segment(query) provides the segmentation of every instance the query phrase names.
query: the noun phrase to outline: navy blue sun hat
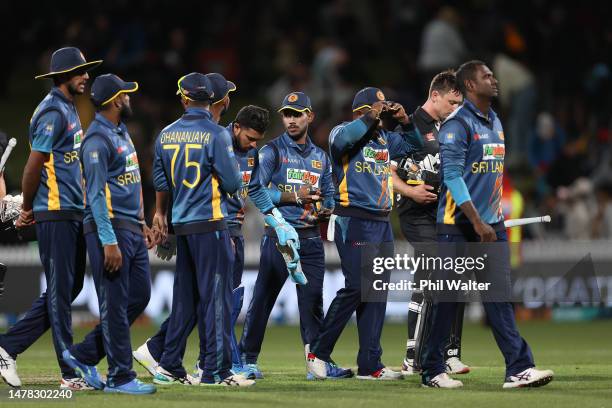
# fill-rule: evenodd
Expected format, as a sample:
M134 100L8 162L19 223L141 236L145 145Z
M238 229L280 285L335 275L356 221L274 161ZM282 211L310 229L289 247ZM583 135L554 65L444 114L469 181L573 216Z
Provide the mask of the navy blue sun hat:
M56 50L52 55L50 65L50 69L48 73L36 76L35 79L50 78L61 74L65 74L77 70L88 71L100 65L103 61L99 60L87 62L82 52L77 47L67 47Z

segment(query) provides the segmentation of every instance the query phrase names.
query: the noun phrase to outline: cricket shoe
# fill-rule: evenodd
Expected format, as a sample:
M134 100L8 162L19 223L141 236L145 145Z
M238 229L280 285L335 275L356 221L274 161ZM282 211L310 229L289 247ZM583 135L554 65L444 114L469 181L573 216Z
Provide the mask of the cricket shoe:
M448 389L464 387L462 381L452 379L447 373L441 373L427 381L422 384L422 387L429 388L450 388Z
M402 363L401 374L404 376L408 376L419 373L419 370L415 369L414 365L414 360L405 358Z
M332 361L324 363L326 364L326 378L331 379L340 379L351 378L355 375L351 369L346 369L338 366ZM315 380L317 379L312 373L308 372L306 378L308 380Z
M112 393L117 393L137 395L148 394L154 394L157 390L155 386L151 384L144 383L137 379L133 379L133 380L125 384L117 386L106 386L103 392Z
M17 373L17 368L16 361L8 354L4 348L0 347L0 375L7 384L12 387L20 387L22 384L20 379Z
M73 378L62 378L60 384L60 389L69 389L73 391L91 391L96 389L89 385L86 381L79 377Z
M356 378L362 380L399 380L403 379L403 375L399 372L395 371L385 367L380 369L369 375L357 375Z
M323 379L327 378L327 363L324 361L318 358L312 353L308 353L306 357L306 364L308 373L312 375L316 379Z
M553 380L554 374L552 370L539 370L534 367L525 370L515 375L507 377L503 385L503 389L509 388L532 387L538 387L546 385Z
M253 363L251 364L243 364L241 372L235 374L239 374L246 378L250 380L261 379L265 378L263 374L260 370L257 363Z
M238 374L234 374L229 376L224 379L217 379L213 382L204 382L204 381L199 384L202 386L215 386L236 387L247 387L255 385L255 381L250 379L245 378L243 375Z
M148 340L139 347L132 353L135 360L153 376L156 374L156 369L159 365L159 364L152 355L149 350L147 344Z
M183 385L187 386L196 385L200 382L193 383L194 378L188 375L182 376L177 376L171 373L160 366L156 367L156 372L153 378L153 382L156 384L165 386L170 385Z
M470 372L470 367L466 365L457 357L450 357L445 361L446 369L446 374L466 374Z
M64 350L62 354L63 360L89 385L95 389L100 390L104 388L105 384L102 379L95 366L86 365L78 360L71 354L69 350Z

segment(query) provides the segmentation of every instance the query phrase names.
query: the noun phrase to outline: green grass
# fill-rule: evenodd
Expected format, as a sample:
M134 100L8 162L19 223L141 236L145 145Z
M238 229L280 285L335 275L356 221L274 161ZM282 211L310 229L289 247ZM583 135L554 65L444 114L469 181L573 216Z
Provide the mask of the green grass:
M99 392L78 393L71 401L53 402L36 401L28 402L14 402L7 400L8 386L0 384L0 406L39 406L46 403L57 403L68 406L104 406L115 408L144 406L149 407L249 407L288 406L292 408L305 407L430 407L474 407L485 406L522 408L527 407L601 407L612 406L612 349L609 342L612 337L612 323L604 321L590 323L557 324L541 322L522 323L519 328L532 347L538 366L554 369L556 375L555 380L546 387L535 389L501 390L504 373L502 356L497 349L489 329L473 324L465 325L463 359L474 368L471 374L460 376L465 388L458 390L444 390L422 389L416 375L402 381L384 382L359 381L355 379L317 382L305 380L305 370L297 327L269 327L260 359L260 366L267 377L251 389L232 389L192 387L159 387L155 395L138 397L106 394ZM50 338L48 334L18 359L19 372L26 387L57 387L59 377ZM402 359L405 341L405 325L387 325L383 334L384 362L391 367L398 367ZM333 357L342 366L354 366L357 348L356 326L350 325L345 331L337 346ZM133 329L132 346L137 346L153 333L154 327ZM185 362L190 367L195 359L197 338L194 334L191 338ZM147 382L152 380L139 365L135 364L139 377ZM78 329L75 338L80 340L86 331ZM106 369L105 360L98 366L103 373Z

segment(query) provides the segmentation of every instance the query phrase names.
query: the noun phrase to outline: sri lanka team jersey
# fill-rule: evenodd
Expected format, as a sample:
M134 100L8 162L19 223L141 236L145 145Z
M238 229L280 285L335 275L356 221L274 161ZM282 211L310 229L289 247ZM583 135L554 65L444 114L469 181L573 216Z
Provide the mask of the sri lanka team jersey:
M505 149L503 128L499 119L494 111L490 109L487 116L480 112L473 103L466 99L463 105L459 108L442 124L439 134L441 165L441 190L437 216L438 232L458 232L458 224L469 224L470 222L457 205L444 181L451 172L458 172L465 182L472 202L484 222L503 229L503 216L501 204Z
M153 171L155 191L172 191L172 222L177 235L208 231L210 226L204 225L208 222L224 221L228 214L227 205L228 194L234 194L242 184L233 149L232 140L227 130L213 122L211 112L201 108L187 108L182 117L162 130L155 143L155 153ZM214 224L221 228L227 228L224 222ZM188 228L183 226L196 223L198 226Z
M346 122L333 128L329 138L330 152L334 180L337 187L334 213L341 216L352 216L363 218L387 220L393 204L392 195L391 161L407 155L422 145L420 136L413 126L409 126L401 132L391 132L380 129L374 129L375 124L365 116L350 122Z
M39 186L33 201L34 216L37 221L67 219L81 220L84 208L84 196L82 186L82 177L79 159L79 151L83 138L83 133L78 114L74 105L59 89L54 87L38 106L31 119L29 129L29 141L32 150L48 154L49 156L44 165Z
M122 122L118 125L112 123L98 112L87 131L81 150L80 158L83 165L83 170L86 189L85 231L90 230L90 223L95 221L100 239L103 244L116 242L114 235L109 229L111 222L114 228L132 229L139 231L144 221L140 170L136 151L126 127Z
M334 187L332 182L331 167L327 154L317 146L307 136L305 145L299 145L285 132L261 148L259 152L258 165L255 172L256 182L275 191L295 193L304 185L310 185L321 190L321 194L324 199L323 206L328 208L333 207L332 200L334 193ZM315 214L317 210L311 203L303 206L282 204L277 207L286 221L296 229L312 228L317 225Z
M238 164L241 177L241 185L237 192L227 197L227 211L228 209L227 221L230 227L241 227L244 219L244 212L246 204L246 199L248 195L248 190L253 170L255 166L255 157L258 154L257 149L250 149L247 151L241 151L233 134L233 123L231 123L225 128L232 137L235 157ZM233 232L236 228L231 228Z

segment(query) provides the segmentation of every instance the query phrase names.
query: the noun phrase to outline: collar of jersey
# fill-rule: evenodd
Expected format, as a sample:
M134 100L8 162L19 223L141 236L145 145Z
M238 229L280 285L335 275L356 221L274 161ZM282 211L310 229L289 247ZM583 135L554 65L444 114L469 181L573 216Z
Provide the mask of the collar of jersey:
M122 133L124 129L125 126L121 121L118 126L113 123L101 114L96 112L95 117L95 121L99 122L102 126L109 128L111 130L115 133Z
M484 115L470 100L466 98L464 101L464 106L465 106L477 117L482 120L484 120L488 123L492 123L495 118L495 114L494 112L490 107L489 109L488 116Z
M420 106L419 106L415 112L416 116L417 115L423 120L427 123L434 123L437 121L432 117Z
M185 115L201 115L207 117L205 118L211 119L212 115L209 110L199 107L189 107L185 109Z
M70 104L74 103L68 99L59 89L59 88L54 86L51 90L50 93L58 97L63 101L66 103Z
M306 138L306 142L303 148L299 145L289 136L287 132L283 132L282 138L286 144L294 148L300 152L303 153L307 152L311 149L312 145L312 143L309 136L307 134Z

